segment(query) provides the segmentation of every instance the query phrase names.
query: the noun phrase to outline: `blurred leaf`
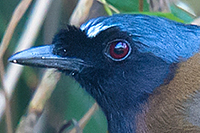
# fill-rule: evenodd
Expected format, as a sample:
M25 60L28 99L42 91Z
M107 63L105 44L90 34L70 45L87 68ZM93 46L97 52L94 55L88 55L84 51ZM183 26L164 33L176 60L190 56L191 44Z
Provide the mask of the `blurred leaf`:
M107 2L116 8L121 12L123 13L126 12L135 12L139 11L139 0L106 0ZM149 11L149 6L146 0L143 0L143 11Z
M200 16L200 7L199 9L200 1L198 0L181 0L174 2L171 4L170 5L171 13L175 15L177 17L183 20L184 20L185 23L190 23L196 18L199 16Z
M99 0L99 2L101 2L104 6L104 8L108 15L112 15L113 14L111 10L111 9L106 1L107 0Z
M200 7L199 9L200 1L198 0L180 0L176 2L175 1L175 5L179 8L183 10L193 16L196 17L200 16Z
M193 21L194 19L194 17L192 15L185 11L181 9L174 5L171 5L170 8L173 15L181 19L186 23L189 23Z
M179 22L184 23L184 20L181 19L175 16L171 13L167 13L157 12L130 12L126 14L143 14L153 16L155 16L167 18L171 20Z

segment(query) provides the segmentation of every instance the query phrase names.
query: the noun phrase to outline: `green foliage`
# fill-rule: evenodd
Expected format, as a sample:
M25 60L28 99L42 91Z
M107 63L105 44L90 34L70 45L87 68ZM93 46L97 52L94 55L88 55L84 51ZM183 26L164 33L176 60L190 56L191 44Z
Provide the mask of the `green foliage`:
M134 12L130 14L143 14L153 16L163 17L179 22L183 23L185 22L181 19L175 16L171 13L167 13L155 12Z
M137 12L139 9L139 0L106 0L107 2L116 8L122 13L127 12ZM143 0L143 11L149 11L149 6L146 0Z
M171 11L174 15L175 16L183 20L185 24L186 23L189 23L193 21L194 19L194 17L185 11L181 9L174 5L173 5L169 8L171 8Z

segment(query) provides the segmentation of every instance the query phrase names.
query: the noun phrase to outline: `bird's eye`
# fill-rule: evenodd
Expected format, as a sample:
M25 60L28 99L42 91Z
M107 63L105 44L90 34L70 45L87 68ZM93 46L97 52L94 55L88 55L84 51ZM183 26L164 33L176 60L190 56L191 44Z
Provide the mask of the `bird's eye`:
M112 60L116 61L120 61L126 59L126 58L130 53L131 49L129 43L123 40L117 40L110 42L108 46L110 47L108 48L107 49L106 55L112 59Z

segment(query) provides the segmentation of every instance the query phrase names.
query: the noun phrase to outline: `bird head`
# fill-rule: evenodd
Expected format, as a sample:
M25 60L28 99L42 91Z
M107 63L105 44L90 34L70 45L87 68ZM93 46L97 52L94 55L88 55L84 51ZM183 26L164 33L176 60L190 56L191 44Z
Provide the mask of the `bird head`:
M67 29L62 30L56 34L51 44L32 48L15 54L9 58L9 61L20 64L33 66L55 68L75 78L97 101L105 113L108 120L109 131L112 132L134 131L135 127L134 119L137 112L141 110L140 105L146 101L156 88L169 81L173 76L174 65L189 58L193 55L198 52L199 48L200 40L198 37L200 33L199 27L191 25L185 25L162 18L143 15L116 15L108 17L101 17L91 20L84 24L79 28L72 26L68 26Z

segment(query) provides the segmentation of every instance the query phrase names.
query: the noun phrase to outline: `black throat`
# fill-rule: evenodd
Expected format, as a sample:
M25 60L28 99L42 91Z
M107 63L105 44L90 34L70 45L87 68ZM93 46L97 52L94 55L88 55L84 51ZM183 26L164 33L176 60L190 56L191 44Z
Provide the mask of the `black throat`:
M99 105L100 105L106 116L108 121L108 128L110 133L135 132L136 128L136 123L135 117L137 113L141 111L140 105L147 101L148 97L152 93L154 89L164 83L164 79L167 79L170 74L170 64L168 64L162 60L157 58L158 57L143 54L143 56L133 64L133 63L129 64L127 63L125 64L115 65L115 69L111 69L114 67L107 67L108 69L89 70L85 70L85 72L75 75L75 79L94 97ZM120 71L122 67L124 71Z

